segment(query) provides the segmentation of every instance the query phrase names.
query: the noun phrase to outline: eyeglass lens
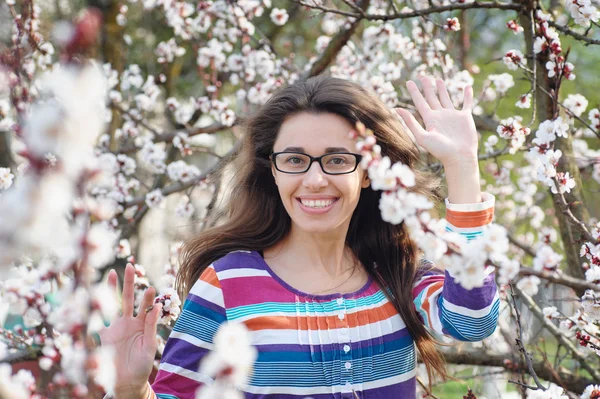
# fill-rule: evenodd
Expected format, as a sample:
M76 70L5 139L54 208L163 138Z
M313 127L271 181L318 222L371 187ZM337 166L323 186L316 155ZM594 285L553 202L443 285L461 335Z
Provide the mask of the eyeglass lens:
M351 154L343 154L333 153L322 156L321 164L325 173L337 174L350 172L356 168L356 157ZM310 159L307 155L299 153L281 153L276 155L276 164L279 169L284 172L295 173L301 173L307 171L310 167Z

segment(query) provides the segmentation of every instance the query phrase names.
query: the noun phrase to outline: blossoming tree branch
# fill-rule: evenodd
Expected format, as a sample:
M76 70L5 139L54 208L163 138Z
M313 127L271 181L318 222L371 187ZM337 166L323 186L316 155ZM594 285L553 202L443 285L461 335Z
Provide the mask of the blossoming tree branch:
M486 191L496 196L496 219L482 239L469 242L449 230L431 202L410 191L416 176L405 164L391 164L369 129L359 124L352 133L374 189L383 191L378 211L388 223L404 223L428 259L451 271L465 288L479 287L489 272L495 271L501 292L500 324L493 336L478 344L463 344L443 349L446 361L456 365L456 375L473 388L465 395L488 394L485 382L492 371L501 376L499 384L526 398L599 398L600 392L600 210L594 194L600 187L600 102L591 70L577 67L600 45L597 0L546 1L352 0L337 1L305 0L176 1L158 0L89 1L87 9L60 2L0 0L1 37L0 42L0 385L0 398L102 397L113 389L115 345L98 345L98 332L123 309L141 322L158 320L160 328L141 329L139 355L159 360L172 323L179 316L181 301L174 287L182 236L173 232L158 244L170 251L153 282L143 263L144 223L163 213L189 234L219 223L227 215L220 205L228 194L243 131L240 123L282 86L323 73L354 81L376 93L403 120L418 146L432 131L408 81L435 75L445 108L454 107L473 120L480 144L476 156ZM200 367L214 381L196 393L198 398L226 397L251 374L255 352L240 325L220 330L213 350ZM422 149L422 168L441 175L449 172L434 155ZM134 292L120 292L117 286L133 282ZM424 396L435 397L420 377ZM440 187L440 200L448 194Z

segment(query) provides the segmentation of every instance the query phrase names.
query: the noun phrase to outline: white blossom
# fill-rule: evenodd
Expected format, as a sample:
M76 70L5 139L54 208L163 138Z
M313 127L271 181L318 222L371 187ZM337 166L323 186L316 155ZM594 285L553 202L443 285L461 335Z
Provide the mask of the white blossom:
M596 397L600 396L600 385L596 385L592 384L588 385L582 394L580 398L581 399L592 399Z
M538 291L538 287L541 281L538 277L534 276L528 276L518 280L517 287L525 293L530 296L536 295Z
M497 91L501 94L505 94L510 88L514 86L514 81L513 76L507 73L495 75L489 75L488 78L494 85Z
M286 9L273 8L271 12L270 17L272 21L275 25L282 26L286 23L289 17L289 16Z
M162 303L162 312L159 318L158 322L161 324L168 324L172 321L174 321L179 317L181 301L176 291L172 288L165 288L155 300L155 304L158 303Z
M148 192L146 195L145 203L151 208L160 208L164 207L164 197L160 189L155 189L155 190Z
M588 100L583 96L579 94L569 94L567 98L563 101L563 105L576 116L580 117L586 109L588 105Z
M13 182L14 176L11 172L10 168L8 168L0 167L0 190L4 190L7 189L11 186Z
M596 265L591 265L591 266L585 273L585 277L587 281L592 282L600 282L600 266Z
M569 396L563 394L564 391L563 388L554 384L550 383L549 389L545 391L540 389L536 390L527 390L527 399L569 399Z
M557 308L553 306L549 306L551 307L545 307L542 309L544 317L550 320L552 320L552 319L560 316L560 313L559 313Z

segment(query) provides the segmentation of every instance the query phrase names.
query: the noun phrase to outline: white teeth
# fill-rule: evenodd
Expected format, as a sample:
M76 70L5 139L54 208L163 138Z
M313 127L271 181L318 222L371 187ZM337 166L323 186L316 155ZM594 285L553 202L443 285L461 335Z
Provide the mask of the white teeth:
M332 204L335 200L304 200L302 199L301 201L304 206L314 208L323 208L327 207Z

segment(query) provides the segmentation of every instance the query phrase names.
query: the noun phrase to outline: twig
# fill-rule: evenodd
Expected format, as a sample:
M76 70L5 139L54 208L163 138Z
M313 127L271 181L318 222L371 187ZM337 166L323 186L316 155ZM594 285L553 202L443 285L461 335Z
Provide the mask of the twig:
M426 396L422 396L425 398L430 397L434 399L440 399L432 393L431 393L426 385L421 379L422 378L418 377L416 379L420 386L425 390Z
M562 206L563 212L574 225L578 227L583 234L585 239L595 244L599 240L596 240L593 236L588 230L584 223L581 221L571 212L570 207L571 206L566 200L565 196L560 190L560 185L557 178L555 176L553 180L557 190L557 193L553 195L553 198L558 199L558 203Z
M521 320L521 316L516 301L516 297L514 293L514 285L511 281L509 284L511 288L511 295L513 306L515 311L517 326L518 333L519 337L516 341L520 351L521 351L525 358L526 364L530 374L534 381L537 387L533 387L517 382L509 381L520 385L530 389L541 389L545 391L549 388L544 387L539 380L537 375L533 367L532 359L531 358L525 347L522 331Z

